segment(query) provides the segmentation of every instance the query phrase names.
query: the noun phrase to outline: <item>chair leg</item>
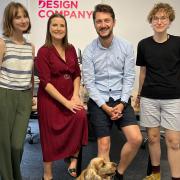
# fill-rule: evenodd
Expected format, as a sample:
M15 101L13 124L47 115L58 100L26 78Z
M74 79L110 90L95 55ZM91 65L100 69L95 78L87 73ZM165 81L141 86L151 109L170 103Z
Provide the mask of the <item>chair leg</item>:
M143 149L145 149L148 142L148 138L146 137L145 137L142 142L141 147Z
M28 143L31 144L35 143L33 141L33 134L31 130L31 128L32 127L28 126L27 133L27 135L29 135Z

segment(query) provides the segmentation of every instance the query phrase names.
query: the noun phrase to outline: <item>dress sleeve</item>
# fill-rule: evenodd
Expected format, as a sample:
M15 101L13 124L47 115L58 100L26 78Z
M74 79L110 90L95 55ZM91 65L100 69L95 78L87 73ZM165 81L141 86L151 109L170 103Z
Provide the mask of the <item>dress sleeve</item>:
M80 67L79 67L77 54L75 48L72 46L71 50L73 55L73 57L75 61L75 70L73 74L73 79L76 79L77 77L81 77Z
M43 88L45 88L47 84L48 83L49 83L51 79L51 75L49 62L48 53L48 48L41 47L43 48L40 48L37 54L37 57L35 61L35 65L37 70L40 81L40 86L41 84Z

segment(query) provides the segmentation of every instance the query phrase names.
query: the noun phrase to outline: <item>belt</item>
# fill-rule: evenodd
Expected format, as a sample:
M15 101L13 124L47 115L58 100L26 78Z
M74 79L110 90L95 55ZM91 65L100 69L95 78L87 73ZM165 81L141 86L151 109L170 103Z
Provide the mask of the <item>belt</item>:
M64 78L66 79L70 79L72 77L68 74L64 74Z

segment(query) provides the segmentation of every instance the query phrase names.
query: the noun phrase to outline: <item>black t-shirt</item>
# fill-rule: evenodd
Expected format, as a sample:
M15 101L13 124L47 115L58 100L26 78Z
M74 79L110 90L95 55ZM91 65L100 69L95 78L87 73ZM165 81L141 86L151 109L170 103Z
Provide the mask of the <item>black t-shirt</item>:
M145 66L146 68L146 74L144 82L141 93L141 96L149 98L160 99L176 99L180 98L180 37L178 36L174 36L170 35L168 40L163 43L158 43L154 41L152 36L142 40L139 42L137 52L137 58L136 65L139 66Z

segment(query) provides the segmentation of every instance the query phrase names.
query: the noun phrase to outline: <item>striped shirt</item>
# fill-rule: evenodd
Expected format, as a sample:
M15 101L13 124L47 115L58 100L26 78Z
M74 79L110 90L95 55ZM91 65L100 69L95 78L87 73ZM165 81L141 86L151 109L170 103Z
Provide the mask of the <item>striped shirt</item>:
M5 52L0 69L0 87L9 89L20 90L26 90L31 88L32 87L31 80L33 64L32 50L32 46L30 42L24 41L26 42L22 45L15 44L15 43L11 41L8 37L2 37L5 43Z

